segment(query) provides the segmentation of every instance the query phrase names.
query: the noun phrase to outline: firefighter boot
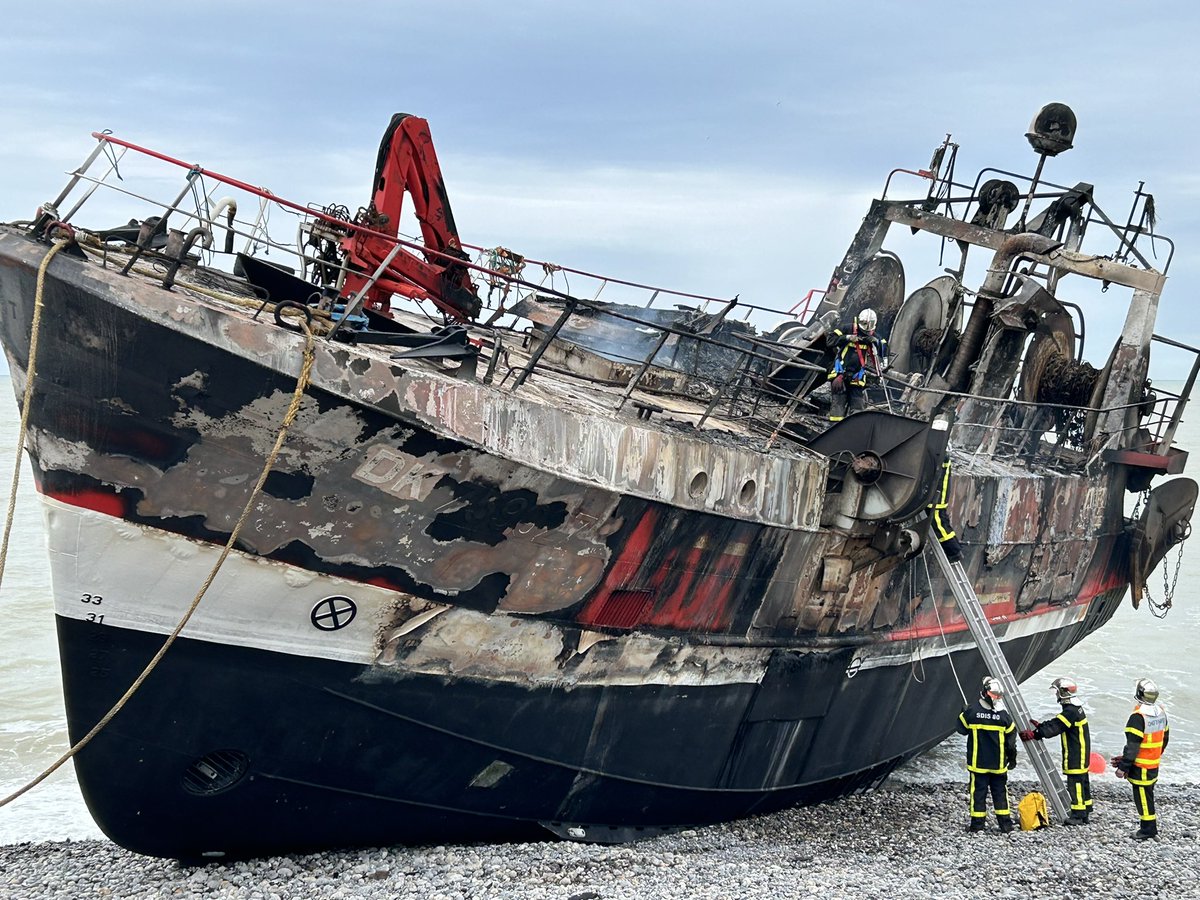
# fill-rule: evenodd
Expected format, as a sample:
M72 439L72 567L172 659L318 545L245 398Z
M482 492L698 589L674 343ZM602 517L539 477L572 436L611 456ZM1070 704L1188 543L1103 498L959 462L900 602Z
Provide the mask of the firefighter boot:
M1012 833L1014 829L1014 824L1010 816L998 816L997 818L1000 831L1005 834Z
M829 422L835 422L841 421L846 417L848 401L845 386L844 377L840 375L831 382L831 404L829 414Z
M981 833L985 830L986 822L984 818L980 817L973 817L970 821L967 831L971 834L976 834Z

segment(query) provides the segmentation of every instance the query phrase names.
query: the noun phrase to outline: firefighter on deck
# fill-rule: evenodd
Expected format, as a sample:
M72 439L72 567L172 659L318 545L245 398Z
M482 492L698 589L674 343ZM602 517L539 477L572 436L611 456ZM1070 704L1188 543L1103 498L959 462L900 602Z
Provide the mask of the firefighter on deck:
M1069 678L1056 678L1051 685L1061 706L1061 712L1052 719L1042 722L1031 720L1031 728L1021 731L1019 735L1023 741L1041 740L1061 734L1062 767L1071 801L1071 811L1063 825L1088 825L1093 801L1090 788L1089 765L1091 754L1091 742L1087 715L1077 694L1077 683Z
M841 421L850 412L861 410L865 404L865 393L868 377L880 378L887 364L887 341L875 334L878 318L873 310L865 308L858 313L849 335L837 329L831 335L834 354L834 365L828 376L831 386L830 421Z
M966 765L970 774L969 793L970 821L968 832L981 833L985 828L987 813L987 799L990 792L994 812L1001 832L1008 833L1014 829L1009 802L1007 786L1008 771L1017 764L1017 736L1015 723L1003 705L1003 691L999 680L990 676L984 678L979 699L960 714L956 727L957 732L966 735Z
M1133 799L1139 815L1140 827L1132 836L1140 841L1156 837L1158 829L1154 798L1154 786L1157 780L1161 756L1169 741L1169 727L1165 708L1158 702L1159 692L1155 682L1143 677L1135 685L1136 704L1125 728L1126 744L1121 755L1113 757L1111 761L1119 777L1127 779L1133 790Z
M962 556L961 545L951 524L948 511L951 467L950 457L947 453L943 459L936 497L926 506L934 534L941 544L947 558L951 562L958 562Z

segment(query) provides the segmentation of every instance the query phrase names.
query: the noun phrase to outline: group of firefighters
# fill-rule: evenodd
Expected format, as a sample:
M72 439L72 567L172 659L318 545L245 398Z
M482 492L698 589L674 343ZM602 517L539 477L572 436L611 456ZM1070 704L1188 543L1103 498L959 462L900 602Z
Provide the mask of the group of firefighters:
M1063 825L1088 825L1093 804L1089 776L1092 751L1087 715L1077 694L1077 683L1069 678L1057 678L1051 683L1062 711L1047 721L1031 720L1028 727L1020 730L1004 706L1003 691L998 679L986 676L978 700L958 715L957 732L967 735L966 760L969 777L970 833L978 833L985 829L988 794L1001 832L1008 833L1014 830L1007 789L1008 772L1017 764L1017 737L1026 742L1061 736L1062 770L1066 777L1071 803L1070 813ZM1121 753L1110 760L1117 776L1129 781L1140 822L1133 838L1143 840L1157 837L1158 827L1154 796L1161 758L1170 738L1166 710L1159 702L1158 686L1147 677L1137 680L1134 691L1136 703L1125 727L1126 743Z
M1015 830L1007 792L1008 771L1017 764L1017 737L1026 742L1060 736L1063 768L1072 806L1064 825L1088 825L1093 803L1090 788L1091 742L1087 716L1072 678L1056 678L1051 685L1062 711L1046 721L1031 720L1028 727L1020 730L1004 707L1002 687L997 678L986 677L978 700L958 716L957 732L967 735L966 759L969 775L970 833L979 833L985 829L988 795L1001 833ZM1135 684L1136 704L1125 727L1126 742L1122 753L1110 759L1116 774L1130 783L1140 823L1134 837L1140 841L1156 837L1158 828L1154 797L1161 756L1169 740L1167 716L1154 681L1142 677ZM860 310L848 332L836 328L827 341L835 359L828 376L831 391L829 420L836 422L864 407L868 378L880 378L887 367L888 343L877 333L878 315L869 308ZM950 562L961 559L961 548L947 516L951 462L948 456L943 460L936 499L928 505L931 525Z

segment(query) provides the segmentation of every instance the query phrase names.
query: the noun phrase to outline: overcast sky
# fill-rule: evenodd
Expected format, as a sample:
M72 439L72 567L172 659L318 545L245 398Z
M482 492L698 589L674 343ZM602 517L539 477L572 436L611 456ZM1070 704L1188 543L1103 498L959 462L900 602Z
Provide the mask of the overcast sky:
M1192 2L968 3L632 2L364 2L263 4L194 1L168 4L13 4L5 9L0 47L5 63L0 105L0 220L28 218L40 201L52 198L93 145L89 133L103 129L303 202L365 204L380 136L393 111L428 118L463 240L486 246L502 244L528 256L688 291L786 308L811 287L823 287L891 168L922 168L948 131L960 146L958 177L969 182L985 165L1031 174L1037 160L1023 136L1037 108L1053 100L1070 104L1079 120L1075 149L1047 163L1046 178L1062 184L1093 182L1100 206L1123 223L1139 180L1156 196L1160 230L1177 242L1158 332L1200 345L1200 317L1190 311L1200 282L1196 102L1200 81L1193 58L1200 11ZM1102 365L1116 313L1089 309L1089 356Z

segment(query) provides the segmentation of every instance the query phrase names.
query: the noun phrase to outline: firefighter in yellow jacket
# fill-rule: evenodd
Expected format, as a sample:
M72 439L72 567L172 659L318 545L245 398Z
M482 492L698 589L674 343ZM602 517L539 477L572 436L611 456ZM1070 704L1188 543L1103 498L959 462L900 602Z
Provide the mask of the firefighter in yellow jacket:
M1165 708L1158 702L1159 692L1155 682L1143 677L1135 685L1136 704L1125 728L1126 744L1121 755L1111 758L1118 776L1127 779L1133 790L1133 799L1139 815L1140 827L1133 835L1135 839L1143 840L1156 837L1158 829L1154 798L1154 786L1158 778L1161 756L1169 741L1169 726Z
M1011 716L1004 707L1002 687L998 679L989 676L984 679L979 699L960 714L956 728L959 733L967 735L966 748L966 766L970 774L969 798L970 814L969 833L984 831L987 815L987 799L990 792L994 812L1001 832L1008 833L1014 830L1007 789L1008 771L1015 766L1017 757L1017 729Z
M1077 695L1078 687L1075 681L1069 678L1057 678L1050 684L1062 709L1057 716L1042 722L1031 720L1031 727L1018 733L1023 741L1040 740L1061 735L1062 770L1066 777L1071 806L1070 814L1063 825L1088 825L1093 802L1091 797L1089 766L1091 751L1090 730L1086 713Z

